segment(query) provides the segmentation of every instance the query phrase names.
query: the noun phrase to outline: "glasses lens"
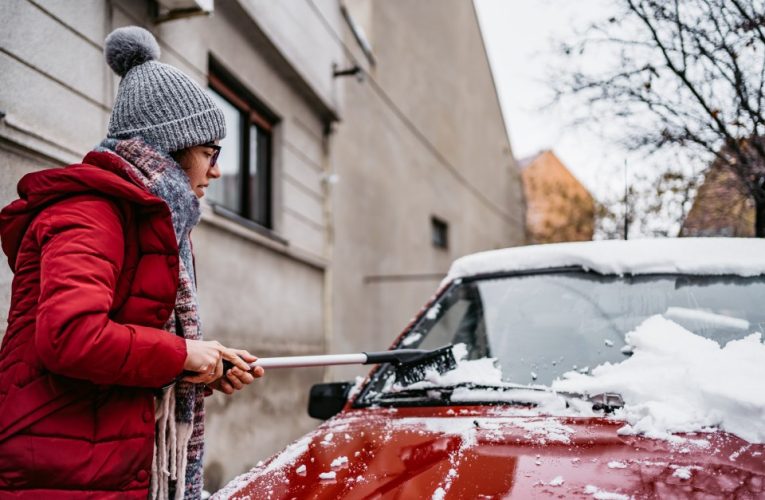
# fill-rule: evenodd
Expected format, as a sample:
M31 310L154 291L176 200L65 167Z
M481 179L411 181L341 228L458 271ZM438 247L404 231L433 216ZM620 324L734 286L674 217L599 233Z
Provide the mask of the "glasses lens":
M217 163L220 152L220 148L214 150L214 152L210 159L210 167L214 167Z

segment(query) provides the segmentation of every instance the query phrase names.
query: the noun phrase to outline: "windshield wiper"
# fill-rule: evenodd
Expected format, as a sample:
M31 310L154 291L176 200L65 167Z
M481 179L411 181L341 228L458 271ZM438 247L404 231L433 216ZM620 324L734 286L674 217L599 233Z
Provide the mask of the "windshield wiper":
M499 393L515 391L531 391L561 396L565 399L576 399L593 403L592 411L600 411L609 414L624 406L624 402L620 394L614 393L605 393L590 396L586 394L554 391L546 386L529 386L517 384L498 385L482 384L465 382L444 386L434 386L405 389L399 391L382 393L377 398L382 402L411 402L434 401L448 403L452 402L452 396L455 390L460 389L493 391ZM538 407L540 402L522 398L515 400L509 400L505 398L500 398L495 402L527 404ZM458 401L457 402L479 402L476 400Z
M595 411L603 411L607 414L613 413L617 409L624 408L624 402L622 396L617 393L604 393L587 397L587 400L593 403L592 409Z
M549 390L552 392L567 399L575 399L592 403L592 411L602 411L607 414L611 414L616 410L624 407L624 402L620 394L616 393L604 393L593 395L579 393L556 391Z
M431 386L405 389L393 392L386 392L379 395L378 399L385 401L420 400L439 400L445 402L451 402L454 391L458 389L481 390L500 392L521 391L551 392L548 388L541 387L518 385L513 384L503 385L479 384L468 382L464 382L455 384L442 386ZM516 402L535 405L538 402L528 401L521 398ZM514 402L516 401L509 401L503 398L501 402Z

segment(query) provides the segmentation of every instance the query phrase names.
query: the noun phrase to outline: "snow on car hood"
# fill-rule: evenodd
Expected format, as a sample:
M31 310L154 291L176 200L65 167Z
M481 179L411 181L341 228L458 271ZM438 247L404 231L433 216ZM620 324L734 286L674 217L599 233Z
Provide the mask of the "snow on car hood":
M681 444L617 434L622 422L604 418L579 418L542 416L531 410L505 407L461 407L411 408L391 409L360 409L344 411L280 453L234 480L213 498L259 499L318 498L527 498L546 496L586 498L677 497L692 489L698 494L719 497L758 497L765 493L764 447L721 432L704 434Z
M481 274L577 266L604 274L631 274L674 273L754 276L765 273L765 239L725 238L676 238L672 239L615 240L523 246L473 254L455 260L443 284L459 278Z

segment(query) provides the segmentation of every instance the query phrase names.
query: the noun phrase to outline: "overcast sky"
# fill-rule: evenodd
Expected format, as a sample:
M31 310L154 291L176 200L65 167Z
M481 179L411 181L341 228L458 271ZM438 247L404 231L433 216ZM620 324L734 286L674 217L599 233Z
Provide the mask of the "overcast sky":
M559 107L551 110L539 109L550 101L549 74L561 69L554 66L561 61L553 56L554 47L553 42L571 39L577 29L582 30L591 22L604 16L605 0L474 0L508 129L515 157L521 159L544 149L551 149L595 196L614 186L614 179L623 179L624 152L618 147L600 138L598 134L584 129L572 130L566 127L565 111Z

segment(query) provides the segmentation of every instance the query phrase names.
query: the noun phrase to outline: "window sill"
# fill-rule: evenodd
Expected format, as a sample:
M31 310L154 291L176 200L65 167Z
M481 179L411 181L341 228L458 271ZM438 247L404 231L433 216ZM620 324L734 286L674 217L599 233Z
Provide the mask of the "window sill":
M210 204L202 201L202 222L237 235L252 242L320 270L325 270L328 264L326 259L290 246L288 241L271 230L260 225L255 222L239 216L221 207Z
M223 217L250 230L254 231L264 237L268 238L281 245L288 246L289 244L287 240L279 236L272 230L252 220L243 217L222 206L207 203L211 208L213 214Z

